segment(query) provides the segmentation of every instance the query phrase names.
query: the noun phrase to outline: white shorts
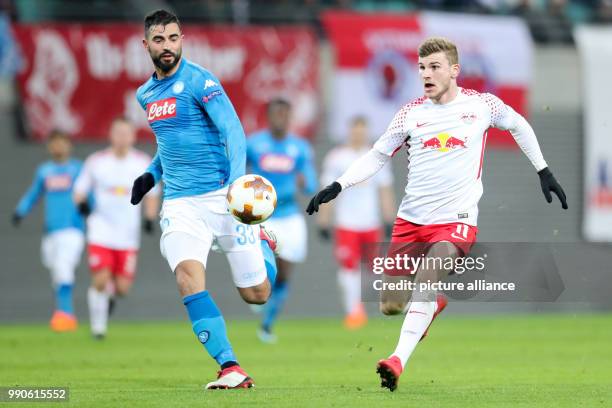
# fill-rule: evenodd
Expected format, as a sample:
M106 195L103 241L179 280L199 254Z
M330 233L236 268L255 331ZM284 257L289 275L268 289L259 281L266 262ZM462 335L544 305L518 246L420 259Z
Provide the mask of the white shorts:
M275 234L278 242L278 257L289 262L298 263L305 261L307 253L307 230L304 217L300 214L296 214L285 217L275 218L274 217L262 224Z
M74 284L74 272L80 261L84 245L84 235L81 230L74 228L69 228L52 232L43 236L41 247L41 255L43 265L50 270L52 281L54 285L69 284Z
M240 223L231 216L227 208L226 199L227 188L197 196L183 197L163 201L160 224L162 232L160 243L160 249L162 254L166 259L173 272L179 263L186 260L196 260L206 266L207 257L213 242L226 254L231 270L234 283L236 287L243 288L255 286L264 282L267 276L265 264L260 241L260 229L258 225L251 226Z

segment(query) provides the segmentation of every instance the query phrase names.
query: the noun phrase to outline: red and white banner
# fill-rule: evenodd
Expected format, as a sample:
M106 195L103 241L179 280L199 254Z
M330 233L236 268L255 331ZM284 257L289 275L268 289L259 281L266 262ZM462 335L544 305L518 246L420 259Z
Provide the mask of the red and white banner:
M612 28L603 26L589 26L583 25L576 29L574 35L581 59L582 73L582 86L584 101L583 124L584 128L583 149L583 179L584 203L583 234L588 241L605 242L612 242L612 131L610 125L610 103L609 99L612 92L612 84L609 78L609 67L612 62L612 48L601 44L612 44Z
M533 45L528 29L523 21L519 18L428 12L413 14L365 14L350 12L328 12L323 15L324 26L330 37L335 51L336 64L333 88L333 100L331 108L330 135L337 141L344 140L350 119L356 115L364 115L369 119L374 138L382 134L398 109L411 100L423 95L423 89L418 76L417 51L419 44L429 36L443 36L448 38L458 45L461 68L459 85L479 91L494 93L520 113L527 114L529 85L532 77L532 61ZM501 146L516 146L508 132L489 132L489 144Z
M140 24L51 24L47 25L15 25L15 32L23 53L24 65L18 80L29 126L33 137L40 140L54 128L62 129L81 139L103 139L113 118L119 115L127 116L137 124L140 137L150 133L145 114L135 99L135 91L153 72L153 64L142 44L143 30ZM265 105L271 98L282 96L293 102L293 131L306 136L313 135L318 114L318 77L319 53L316 38L310 28L296 27L271 28L267 27L207 27L184 25L183 56L207 68L219 78L238 112L246 132L249 133L265 126Z

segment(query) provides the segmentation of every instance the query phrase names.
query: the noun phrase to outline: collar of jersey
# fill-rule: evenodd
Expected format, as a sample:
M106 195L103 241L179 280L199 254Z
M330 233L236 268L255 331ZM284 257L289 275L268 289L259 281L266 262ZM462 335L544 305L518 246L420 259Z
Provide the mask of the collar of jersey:
M172 80L176 79L184 68L186 64L185 58L181 57L181 59L179 67L176 72L172 75L168 77L166 77L162 79L158 79L155 71L152 75L152 79L156 82L172 81Z

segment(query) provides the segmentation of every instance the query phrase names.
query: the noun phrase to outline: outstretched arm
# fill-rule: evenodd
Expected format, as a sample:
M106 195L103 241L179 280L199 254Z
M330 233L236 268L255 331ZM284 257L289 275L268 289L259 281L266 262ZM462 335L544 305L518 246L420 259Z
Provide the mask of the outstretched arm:
M551 204L552 200L551 192L554 192L560 200L563 210L568 208L566 196L564 191L551 172L543 156L537 138L533 129L526 119L509 106L504 104L500 99L490 94L485 94L492 112L491 119L491 126L504 130L509 130L516 142L535 168L539 175L542 191L547 201Z
M16 226L20 223L21 219L28 215L32 209L39 200L44 190L44 180L38 168L33 179L32 183L17 205L12 220L13 224Z

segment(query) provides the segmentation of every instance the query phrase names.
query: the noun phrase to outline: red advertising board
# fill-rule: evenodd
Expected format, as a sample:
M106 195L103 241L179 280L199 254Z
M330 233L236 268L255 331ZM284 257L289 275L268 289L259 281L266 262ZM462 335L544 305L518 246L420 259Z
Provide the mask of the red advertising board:
M135 99L135 91L153 72L153 65L142 43L143 31L140 24L51 24L47 25L15 25L14 30L24 58L23 68L17 78L31 136L37 140L43 139L52 129L59 128L82 140L104 140L110 122L117 116L126 116L134 121L142 138L150 134L145 113ZM318 47L315 36L308 27L204 27L197 25L184 25L183 56L207 68L219 78L236 109L247 134L265 126L265 105L272 98L282 96L293 102L293 131L309 137L314 133L318 109Z

